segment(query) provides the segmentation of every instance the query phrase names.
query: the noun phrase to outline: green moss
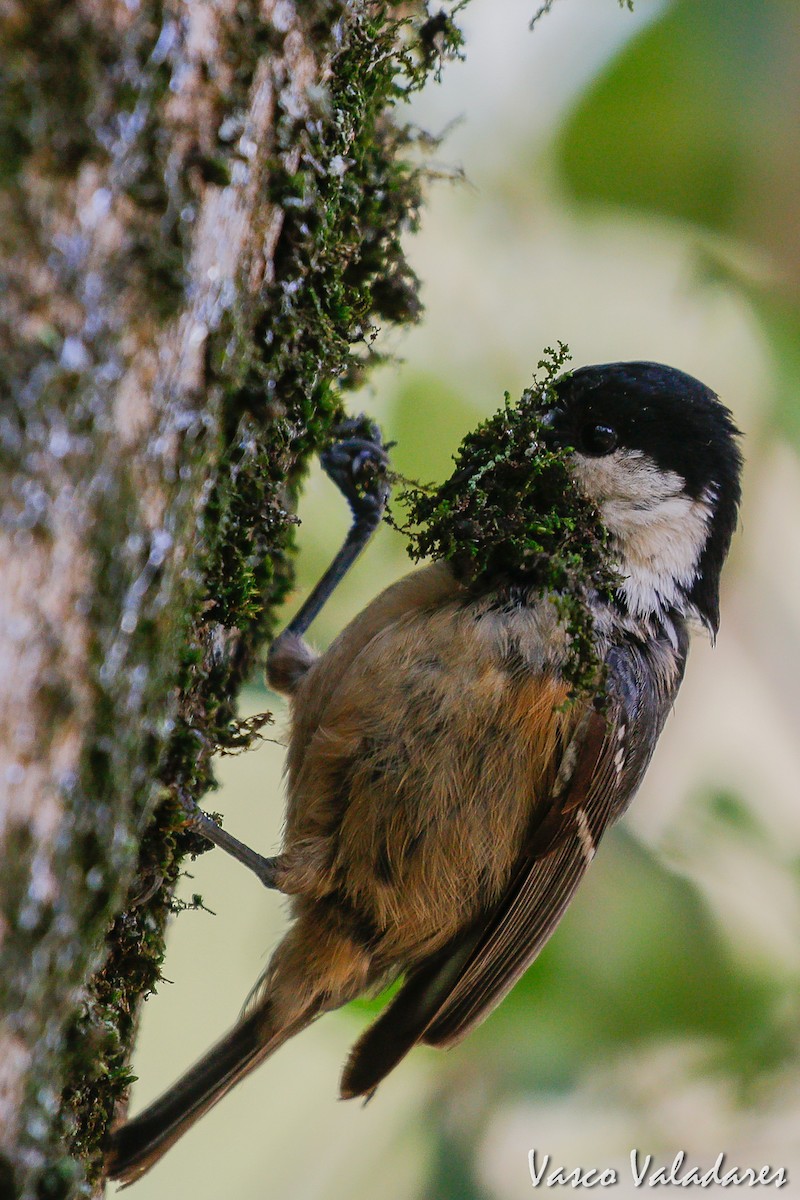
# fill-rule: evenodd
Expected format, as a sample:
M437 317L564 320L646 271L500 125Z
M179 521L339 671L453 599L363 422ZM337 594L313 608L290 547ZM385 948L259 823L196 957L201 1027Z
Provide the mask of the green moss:
M283 110L276 123L276 150L269 172L269 197L282 210L283 224L275 255L275 282L264 290L254 311L231 313L209 348L209 372L224 388L223 457L204 523L211 536L207 551L208 619L235 630L254 647L271 631L271 610L289 584L294 521L290 511L306 461L328 441L332 425L343 417L342 390L359 382L365 370L381 361L372 344L377 322L407 323L418 318L417 281L406 260L400 239L417 225L424 173L412 159L417 135L392 118L391 108L424 80L432 60L421 36L426 24L422 8L415 26L408 18L392 19L390 6L360 14L344 4L321 3L312 7L308 20L327 30L340 18L341 41L331 60L328 89L317 93L311 116ZM458 44L457 29L450 21L438 52L443 55ZM274 29L270 29L272 51L281 52Z
M608 538L595 507L584 497L571 478L564 450L546 446L542 418L558 398L559 372L569 354L562 344L557 351L548 349L539 364L543 373L513 406L507 393L504 407L465 438L455 459L455 472L437 489L410 488L402 497L409 510L409 523L401 528L410 538L409 552L414 559L429 557L448 559L458 576L477 593L523 587L554 598L569 635L569 650L564 674L574 693L596 689L599 667L588 600L592 592L610 593L615 580L607 552Z
M72 175L96 147L87 118L108 48L92 22L73 6L66 6L56 0L30 0L19 13L8 19L3 41L3 68L0 72L0 186L10 185L31 153L46 154L55 173Z
M104 1136L134 1077L129 1070L130 1053L136 1029L138 1007L142 999L158 989L164 953L164 934L168 919L175 906L171 896L185 855L204 852L209 847L204 839L185 831L183 808L172 799L162 802L141 844L137 872L123 912L114 922L106 939L111 950L101 971L94 976L92 987L67 1029L63 1050L69 1083L63 1095L62 1109L72 1153L82 1161L89 1183L100 1177ZM198 896L195 908L203 904Z
M128 1065L139 1003L157 986L173 892L183 855L206 844L180 833L184 800L198 801L214 785L213 755L254 741L259 727L237 724L235 706L239 687L252 672L274 624L274 606L290 586L295 495L310 456L329 440L332 426L344 413L342 393L379 359L370 342L377 322L411 322L418 316L417 282L405 259L400 238L417 223L423 175L413 158L415 134L392 118L391 108L410 90L414 90L458 38L452 24L436 35L435 55L418 36L426 18L394 20L391 7L356 12L342 0L318 0L303 7L303 19L320 60L332 58L327 90L318 92L311 115L279 108L268 198L284 213L273 282L255 297L244 292L208 340L206 370L210 398L197 434L185 429L181 476L186 481L170 515L169 535L177 545L187 542L186 523L196 532L197 551L179 582L165 574L146 537L136 550L131 530L120 525L136 507L122 472L99 493L95 545L98 585L92 626L110 633L94 650L96 729L69 804L78 822L101 831L99 838L84 840L82 873L93 880L92 895L73 909L83 914L104 955L67 1033L66 1143L93 1183L101 1169L103 1139L130 1080ZM175 222L190 182L188 176L166 183L155 118L168 74L162 69L148 85L133 71L129 95L153 112L138 135L130 193L142 215L140 269L165 290L167 311L182 293L185 247ZM219 147L194 159L190 169L223 184L236 122L261 53L281 54L284 36L262 21L258 4L241 3L229 29L235 82L220 103ZM118 880L129 877L133 841L122 838L112 815L120 794L129 798L132 828L146 819L156 777L163 798L142 845L136 881L127 900L118 896ZM52 1154L42 1183L56 1195L65 1171ZM135 704L142 717L137 727L118 731L115 715ZM134 579L140 596L123 637L118 629ZM209 480L207 503L199 516L190 498L199 492L198 477Z
M200 611L182 652L180 714L160 774L169 788L197 797L213 782L211 754L227 740L237 688L253 669L257 655L274 625L274 608L289 587L295 519L290 511L309 456L327 443L333 424L343 416L342 389L359 381L366 368L380 361L371 344L376 321L408 322L418 318L417 283L401 249L402 233L417 226L423 174L411 158L416 135L391 119L391 107L425 78L431 58L418 39L423 13L416 24L391 18L388 6L368 17L343 3L310 5L307 20L326 37L339 19L340 43L332 57L328 89L317 94L311 116L282 109L276 121L276 152L269 171L269 199L282 210L283 224L275 255L275 280L258 296L229 311L208 345L208 382L221 390L220 456L215 483L203 516L204 561ZM254 45L280 55L283 41L272 27L241 21L229 30L237 71L221 130L233 120L255 69ZM448 25L448 37L455 43L455 26Z
M217 186L226 187L231 183L231 164L222 156L213 157L209 155L198 156L197 164L204 182L211 183Z

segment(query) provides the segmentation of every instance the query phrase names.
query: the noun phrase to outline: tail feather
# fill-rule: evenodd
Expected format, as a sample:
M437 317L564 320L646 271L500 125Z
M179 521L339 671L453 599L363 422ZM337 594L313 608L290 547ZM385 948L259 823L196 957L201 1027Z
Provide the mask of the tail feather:
M421 1038L476 942L474 934L453 943L408 974L401 989L378 1017L353 1046L345 1066L340 1083L340 1095L345 1099L363 1096L369 1098L383 1078L393 1069Z
M271 1002L266 1001L231 1030L180 1079L145 1110L113 1133L106 1165L107 1177L130 1184L153 1166L187 1130L245 1076L317 1015L317 1006L310 1006L292 1021L280 1027L274 1027Z

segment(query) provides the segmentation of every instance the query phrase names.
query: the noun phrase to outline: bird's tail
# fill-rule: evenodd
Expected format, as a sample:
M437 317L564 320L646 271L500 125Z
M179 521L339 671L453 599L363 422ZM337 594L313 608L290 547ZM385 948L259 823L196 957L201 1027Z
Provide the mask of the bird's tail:
M240 1080L269 1056L281 1045L313 1020L320 1010L320 1004L312 1002L290 1022L276 1023L272 1000L266 999L219 1041L180 1079L144 1111L112 1134L106 1166L108 1178L130 1184L149 1170L194 1123L209 1110Z

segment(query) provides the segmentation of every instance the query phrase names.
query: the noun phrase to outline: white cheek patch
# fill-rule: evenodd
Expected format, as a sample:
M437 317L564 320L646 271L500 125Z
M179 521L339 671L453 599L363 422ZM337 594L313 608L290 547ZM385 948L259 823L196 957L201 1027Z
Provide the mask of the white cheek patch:
M635 450L618 450L609 455L596 458L575 453L572 458L572 471L581 489L597 504L603 521L611 534L620 572L624 578L620 589L632 615L663 614L670 606L686 611L686 594L695 580L698 561L707 540L715 495L714 487L707 489L701 498L693 499L685 493L685 480L675 472L663 470L643 452Z

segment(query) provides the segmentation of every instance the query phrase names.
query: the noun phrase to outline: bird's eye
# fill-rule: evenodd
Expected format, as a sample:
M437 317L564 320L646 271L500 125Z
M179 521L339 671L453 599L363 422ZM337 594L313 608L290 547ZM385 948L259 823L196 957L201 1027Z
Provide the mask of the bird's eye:
M603 456L609 454L617 447L619 439L616 431L611 425L601 423L587 425L582 432L581 439L581 448L584 453L593 456Z

